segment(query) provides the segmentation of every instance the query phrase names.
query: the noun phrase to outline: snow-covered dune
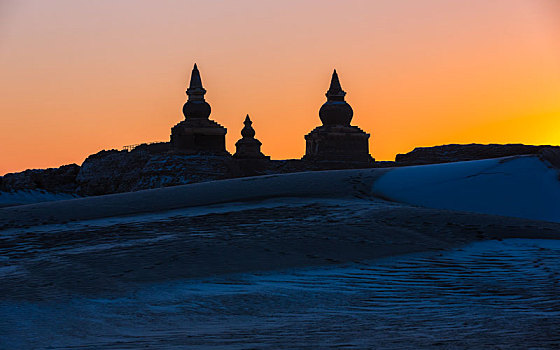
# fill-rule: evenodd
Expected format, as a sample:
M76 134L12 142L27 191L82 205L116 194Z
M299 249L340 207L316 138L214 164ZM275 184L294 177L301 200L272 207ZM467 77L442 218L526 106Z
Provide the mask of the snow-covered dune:
M78 196L66 193L55 193L39 190L19 190L21 191L10 192L6 192L0 191L0 207L4 207L28 204L51 201L63 200L75 198Z
M519 156L506 158L395 168L382 175L373 185L374 194L396 201L416 205L432 208L456 210L516 217L557 222L560 222L560 188L559 171L535 156Z
M363 169L361 170L345 170L310 172L242 178L214 181L141 191L34 204L0 209L0 224L24 226L86 220L137 214L158 212L182 208L241 202L275 198L357 198L369 196L374 179L387 170L384 169Z
M522 344L521 348L550 348L557 344L558 314L557 285L560 223L427 208L382 200L374 194L404 201L427 198L444 208L472 210L505 209L497 213L512 216L538 215L550 220L555 211L545 209L558 204L557 174L536 157L532 157L391 169L370 169L314 172L233 179L126 193L0 208L0 349L57 348L134 349L143 347L168 348L285 348L326 347L412 349L469 345L484 349L500 344Z
M5 227L69 222L146 213L152 213L184 208L279 198L373 198L377 197L403 203L438 209L466 211L556 222L560 222L560 190L559 171L536 156L519 156L514 157L451 163L393 168L326 171L285 174L223 180L127 193L32 204L0 209L0 223Z

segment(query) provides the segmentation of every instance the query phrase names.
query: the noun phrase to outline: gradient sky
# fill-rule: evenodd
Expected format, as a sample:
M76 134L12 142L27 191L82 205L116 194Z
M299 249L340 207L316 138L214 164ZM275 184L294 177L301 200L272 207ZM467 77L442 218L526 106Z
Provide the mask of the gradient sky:
M145 142L169 140L170 128L183 119L181 108L186 99L185 91L193 64L198 63L212 112L211 118L228 128L226 139L228 151L234 152L245 114L250 113L264 152L276 159L301 157L305 149L304 135L321 123L317 113L324 100L332 69L336 68L354 114L353 123L371 134L370 151L377 160L389 160L416 147L450 143L497 143L560 144L560 0L463 0L273 1L259 0L211 1L159 1L0 0L0 174L32 168L54 167L73 162L81 164L89 153Z

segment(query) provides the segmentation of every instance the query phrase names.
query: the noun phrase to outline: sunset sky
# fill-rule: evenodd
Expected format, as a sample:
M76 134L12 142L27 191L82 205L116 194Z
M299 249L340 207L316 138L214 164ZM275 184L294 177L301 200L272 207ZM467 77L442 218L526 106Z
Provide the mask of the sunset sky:
M264 153L275 159L300 158L305 150L304 135L320 124L318 111L325 98L333 68L337 69L347 100L354 109L353 123L371 134L370 151L377 160L393 160L395 155L417 147L451 143L497 143L560 144L560 0L354 0L280 1L254 0L216 1L159 1L0 0L0 174L33 168L55 167L70 163L82 163L86 156L99 150L152 141L168 141L171 127L183 119L181 111L192 66L197 62L212 110L211 118L229 129L226 138L228 151L234 152L245 114L249 113Z

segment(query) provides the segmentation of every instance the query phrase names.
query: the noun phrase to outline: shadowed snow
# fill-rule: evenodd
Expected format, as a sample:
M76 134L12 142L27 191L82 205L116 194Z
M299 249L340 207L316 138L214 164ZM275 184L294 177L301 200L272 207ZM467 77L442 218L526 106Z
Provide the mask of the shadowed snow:
M41 190L19 190L21 191L9 192L4 192L0 191L0 208L4 207L20 205L43 202L52 201L71 199L78 197L79 196L71 194L65 193L53 193Z
M560 190L559 171L534 156L515 157L451 163L394 168L379 178L373 185L373 193L400 202L432 208L466 211L556 222L560 222Z
M559 223L418 207L379 199L372 192L401 201L392 194L423 196L444 208L453 208L454 200L466 202L462 210L486 209L482 203L505 207L499 214L514 216L521 199L532 203L536 209L528 213L554 213L543 209L556 203L554 173L535 157L525 157L388 170L378 169L316 172L237 179L0 209L0 305L0 348L101 349L173 348L230 349L263 348L377 348L400 349L473 347L518 349L559 347L560 340L557 334L560 307L558 303L559 241L535 239L556 239L560 231Z
M95 297L76 296L70 299L55 301L0 301L0 334L0 348L39 348L136 349L140 348L177 349L232 349L265 348L269 349L334 348L356 349L487 348L525 349L530 348L557 348L560 344L559 327L560 303L557 299L560 249L559 241L513 239L477 243L442 254L432 253L416 254L336 267L319 267L268 273L239 274L192 280L180 280L143 285L122 295Z

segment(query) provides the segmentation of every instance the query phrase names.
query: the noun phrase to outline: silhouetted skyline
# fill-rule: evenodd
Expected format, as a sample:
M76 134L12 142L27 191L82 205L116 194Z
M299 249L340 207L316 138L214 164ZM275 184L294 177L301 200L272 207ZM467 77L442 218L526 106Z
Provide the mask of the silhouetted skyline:
M494 143L559 144L560 116L560 4L554 0L445 1L441 0L358 1L300 1L274 2L250 0L224 3L160 1L78 2L68 0L42 1L25 0L0 4L0 67L1 83L0 174L32 168L53 167L73 162L81 163L88 154L125 145L169 139L169 126L180 120L185 88L194 61L204 72L204 85L212 88L205 98L212 105L212 116L228 129L225 146L232 154L243 124L239 119L249 113L257 126L263 152L274 159L301 158L306 146L301 136L317 125L317 109L324 101L323 92L329 81L328 73L335 67L343 78L344 89L352 93L346 98L356 113L352 122L371 133L371 153L377 160L388 160L415 147L452 143Z

